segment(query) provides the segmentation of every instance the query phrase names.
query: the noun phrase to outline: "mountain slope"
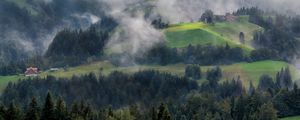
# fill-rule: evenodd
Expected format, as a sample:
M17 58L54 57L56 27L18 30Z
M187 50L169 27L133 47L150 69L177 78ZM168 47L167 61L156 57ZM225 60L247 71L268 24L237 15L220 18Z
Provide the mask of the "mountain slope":
M185 66L187 65L181 64L174 64L165 66L155 65L145 65L125 67L118 67L113 65L108 61L102 61L100 62L95 62L88 64L81 65L76 67L71 67L65 70L62 69L54 72L48 71L41 72L40 77L45 77L48 75L52 75L58 77L62 77L69 78L75 75L83 75L92 72L97 74L101 72L102 74L107 75L114 71L119 71L127 73L132 73L137 72L141 70L157 70L161 72L166 72L182 76L184 76ZM296 69L293 65L284 62L278 61L259 61L261 62L245 63L238 63L230 65L226 65L220 66L223 73L223 77L222 81L229 80L233 78L237 78L239 75L243 82L245 87L248 87L251 80L256 86L259 81L259 77L264 74L269 75L274 78L277 72L282 69L280 68L289 67L292 75L293 80L298 80L300 77L298 74L300 71ZM0 77L0 91L4 89L8 82L16 82L20 79L25 78L25 77L21 75L12 76ZM215 66L201 66L202 72L205 76L206 71ZM203 81L205 77L203 77L199 82Z
M254 49L251 45L252 36L254 31L262 30L262 28L254 24L248 22L248 17L246 16L240 16L242 17L238 17L236 21L228 22L218 22L213 25L207 24L201 22L191 23L184 23L180 24L172 25L168 28L164 30L166 37L167 44L169 47L173 47L180 48L188 46L190 44L194 45L198 44L203 45L208 44L220 46L218 45L224 45L227 43L231 46L236 47L240 47L247 51L250 51ZM241 44L239 41L239 34L240 32L244 32L246 41L245 45Z

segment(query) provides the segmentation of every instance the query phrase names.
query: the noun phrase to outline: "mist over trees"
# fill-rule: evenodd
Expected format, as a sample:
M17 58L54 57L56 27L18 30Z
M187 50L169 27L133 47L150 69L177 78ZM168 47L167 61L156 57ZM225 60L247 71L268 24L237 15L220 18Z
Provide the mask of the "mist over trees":
M117 23L115 22L110 18L102 18L104 19L100 22L102 23L95 24L90 27L86 30L72 30L66 29L58 33L51 44L50 45L46 53L45 52L45 57L49 59L51 61L50 65L53 66L68 66L66 65L72 66L81 64L87 61L87 58L93 57L97 58L101 57L104 53L104 48L108 41L112 30L117 26Z
M10 61L19 62L15 60L27 59L28 57L32 57L36 55L42 55L48 47L48 43L52 40L53 36L55 36L56 32L66 27L70 27L78 29L81 28L86 28L92 24L91 15L94 14L98 16L104 15L99 8L99 5L94 2L90 1L74 0L66 0L62 1L58 0L51 0L51 2L47 3L43 0L24 0L24 6L20 6L14 2L6 0L2 0L0 3L0 41L1 45L6 46L6 49L0 49L1 53L0 55L2 59L0 59L0 63L6 64ZM79 17L84 15L87 14L87 17ZM97 14L93 13L97 10ZM64 7L60 6L64 4Z

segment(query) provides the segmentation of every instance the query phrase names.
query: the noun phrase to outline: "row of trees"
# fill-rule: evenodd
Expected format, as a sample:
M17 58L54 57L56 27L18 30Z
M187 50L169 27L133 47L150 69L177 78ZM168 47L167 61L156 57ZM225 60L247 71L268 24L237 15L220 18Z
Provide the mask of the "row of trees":
M93 106L99 108L103 107L107 107L111 105L115 108L117 108L135 103L139 103L146 106L161 101L159 100L176 99L180 99L181 96L186 94L190 91L195 90L198 88L197 82L180 77L165 73L160 73L156 71L142 71L136 73L132 75L125 74L120 72L114 72L107 76L100 75L98 79L95 74L90 74L78 77L73 77L70 79L58 79L54 77L49 76L45 78L38 78L23 80L16 84L10 83L2 95L2 103L9 104L12 100L20 102L23 105L29 102L32 96L45 97L45 92L50 91L56 96L62 96L66 101L67 105L75 101L85 100Z
M231 47L227 44L223 46L201 45L194 46L190 45L187 47L182 49L172 48L168 48L167 46L161 45L156 46L143 56L138 56L140 57L134 58L138 63L143 64L150 64L154 63L163 65L177 63L181 62L187 64L210 65L215 65L230 64L243 61L248 62L252 62L264 60L284 60L281 56L280 58L280 53L275 50L262 48L263 49L254 50L250 52L250 55L244 53L244 51L240 48L235 47Z
M203 46L199 45L195 46L190 45L187 47L182 49L172 48L168 48L168 47L164 45L160 45L156 46L149 51L145 55L141 56L139 56L135 58L138 63L145 64L157 63L163 65L181 62L188 64L210 65L212 65L229 64L246 60L246 56L244 54L242 49L240 48L233 48L226 44L225 46L217 46L207 45Z
M48 93L44 101L43 105L42 107L34 96L24 110L22 109L13 102L7 107L0 105L0 119L11 120L121 120L119 119L125 120L129 120L146 119L151 120L149 119L156 120L171 120L171 116L166 105L162 104L157 108L153 108L146 111L151 112L151 115L143 116L136 106L132 106L128 107L118 110L114 110L110 107L100 110L95 110L91 108L91 106L83 102L83 101L79 103L75 102L71 105L73 106L69 108L65 105L64 99L60 98L55 101L52 97L51 93Z

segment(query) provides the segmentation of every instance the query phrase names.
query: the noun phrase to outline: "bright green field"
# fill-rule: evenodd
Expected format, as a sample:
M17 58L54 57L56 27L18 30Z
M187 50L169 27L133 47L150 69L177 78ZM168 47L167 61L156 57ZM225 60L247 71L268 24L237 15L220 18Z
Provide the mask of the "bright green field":
M133 73L142 70L157 70L162 72L166 72L182 76L184 75L184 70L186 65L182 64L176 64L164 66L154 65L146 65L126 67L117 67L113 65L107 61L100 62L96 62L88 64L70 68L65 71L64 70L53 72L46 71L41 73L39 77L44 77L48 75L52 75L58 77L62 77L69 78L74 75L81 75L86 74L92 72L96 73L100 73L107 75L113 71L119 71L127 73ZM296 74L300 72L295 67L284 62L276 61L260 61L262 62L246 63L240 63L229 65L220 66L223 71L223 80L230 80L239 76L240 76L244 83L245 87L248 87L250 81L252 80L255 85L257 85L260 76L264 74L271 75L269 76L275 77L276 74L281 68L289 66L292 73L292 78L295 80L300 78L300 77ZM19 79L25 77L21 76L8 76L6 77L0 77L0 92L6 86L9 81L15 82ZM209 69L214 66L203 66L201 67L203 74ZM102 72L100 68L103 68Z
M289 117L279 119L281 120L300 120L300 116L295 116L293 117Z
M198 44L202 45L209 44L218 46L223 45L227 43L231 46L238 47L240 47L247 51L250 51L254 49L251 46L251 44L252 36L255 31L262 30L262 28L258 26L248 22L248 17L246 16L241 16L243 17L239 17L236 21L232 22L220 22L216 23L213 25L205 24L201 22L191 23L187 23L172 25L168 28L164 30L166 38L167 44L170 47L175 47L180 48L188 46L190 44L196 45ZM239 39L239 34L240 32L244 32L245 36L246 44L244 45L240 44Z
M289 66L290 70L291 70L293 79L297 79L300 78L300 76L297 76L298 71L295 67L284 62L276 61L260 61L262 62L246 63L240 63L229 65L219 66L222 68L223 72L223 80L229 80L238 76L240 76L246 86L248 85L251 80L252 80L254 84L257 84L260 76L264 74L271 75L269 76L275 77L276 73L281 70L281 68ZM49 72L45 72L41 74L41 76L52 75L59 77L70 77L74 74L78 75L83 74L85 74L91 72L98 73L100 72L100 68L104 68L103 69L102 73L106 75L113 71L121 71L127 73L133 73L138 71L143 70L151 69L183 76L184 74L184 70L186 65L182 64L176 64L164 66L154 65L146 65L127 67L117 67L111 64L107 61L103 62L98 62L86 65L79 66L77 67L71 68L67 71ZM203 66L201 67L204 74L208 70L206 69L212 68L212 66Z

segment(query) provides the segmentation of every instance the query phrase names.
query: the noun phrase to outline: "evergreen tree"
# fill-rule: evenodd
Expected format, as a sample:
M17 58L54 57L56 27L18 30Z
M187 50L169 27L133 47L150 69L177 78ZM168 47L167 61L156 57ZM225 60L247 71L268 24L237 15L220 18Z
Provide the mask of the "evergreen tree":
M250 84L248 92L249 95L253 95L255 92L255 88L252 81L250 81Z
M267 102L269 103L264 104L260 107L258 116L259 120L275 120L279 119L277 117L277 112L275 108L274 108L272 103L271 102Z
M276 86L274 82L273 81L273 80L270 76L266 75L262 75L260 78L259 82L258 89L262 91L265 91L269 89L275 89L276 87L274 86Z
M70 115L71 113L71 119L78 119L80 116L80 110L79 106L77 102L73 103L71 111Z
M29 103L29 107L25 116L25 120L39 120L40 118L40 108L39 108L35 97L33 97L30 104Z
M21 111L15 104L16 103L12 102L6 112L5 119L6 120L22 120L22 116Z
M200 70L199 66L195 65L188 65L187 67L186 65L185 72L185 77L194 79L195 80L201 79L201 68Z
M62 98L60 97L57 101L55 109L55 116L56 114L55 118L58 120L66 120L68 117L68 112L65 104Z
M157 120L171 120L171 118L170 114L166 105L162 103L159 107L158 110L159 112L158 113Z
M293 85L291 74L288 66L287 68L283 69L282 67L281 71L277 73L276 78L276 86L280 89L292 89L292 85Z
M153 107L152 106L151 113L151 120L157 120L158 119L157 116L157 112L155 108Z
M239 36L240 42L241 44L245 44L245 36L243 32L240 32Z
M41 120L54 120L55 118L55 110L54 105L51 94L52 93L48 92L46 98L43 110L42 111L42 115Z
M218 82L222 77L222 72L219 66L217 67L216 67L212 69L207 71L207 75L206 79L209 81L209 85L211 88L212 89L217 89Z
M0 120L4 120L6 112L6 108L2 105L0 105Z
M292 83L292 79L289 68L288 66L285 70L284 74L284 78L283 82L284 86L288 89L291 89L292 87L293 81Z

